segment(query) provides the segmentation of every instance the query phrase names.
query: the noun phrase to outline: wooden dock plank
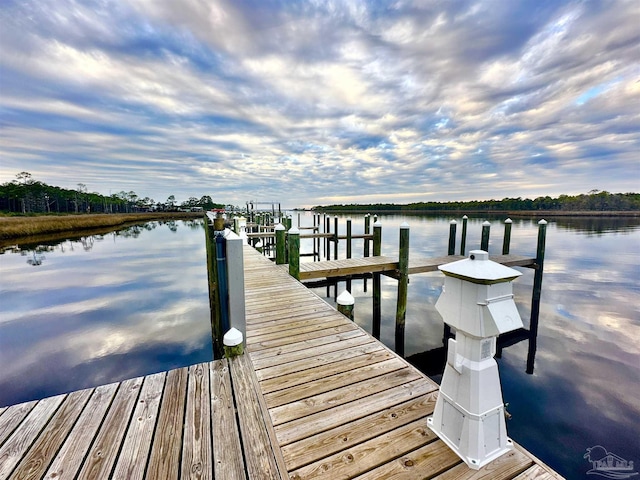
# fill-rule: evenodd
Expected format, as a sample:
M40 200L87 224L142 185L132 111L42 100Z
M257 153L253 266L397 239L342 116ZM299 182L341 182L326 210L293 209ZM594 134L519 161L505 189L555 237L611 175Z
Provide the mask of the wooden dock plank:
M437 397L437 392L431 392L417 397L337 427L300 440L283 447L283 454L290 470L294 470L318 460L384 434L419 419L423 419L426 425L426 416L430 415L433 411Z
M358 355L346 355L339 360L328 365L321 365L301 371L297 371L261 381L260 384L263 394L268 394L268 393L307 383L317 379L327 377L344 372L348 372L355 368L386 360L393 358L393 354L382 348L378 348L372 352Z
M426 445L354 478L361 480L371 480L388 479L392 478L395 480L412 480L424 478L431 478L440 473L462 462L460 458L445 444L441 440L437 440Z
M167 372L158 418L147 469L147 478L177 478L180 470L180 460L187 388L188 372L187 368L179 368Z
M140 377L125 381L121 383L105 418L89 450L78 478L85 479L108 478L111 472L128 426L132 411L137 399L144 379Z
M283 364L290 363L295 361L307 359L310 357L358 346L374 343L370 336L360 335L349 339L338 342L327 343L322 345L319 345L312 349L299 349L284 353L275 357L272 356L261 359L252 359L253 367L257 370Z
M264 417L260 407L251 373L252 368L248 356L239 356L229 360L239 418L240 428L242 433L248 479L280 480L280 476Z
M342 333L353 332L357 330L353 323L342 324L337 326L317 330L297 335L282 336L279 338L265 340L261 340L257 342L250 343L248 347L248 352L254 352L266 349L272 349L278 347L284 347L285 345L298 344L312 341L316 339L340 334Z
M2 446L7 439L36 405L39 401L32 401L8 407L0 418L0 446Z
M155 374L145 377L135 409L120 453L112 477L116 479L130 480L143 479L147 464L153 435L166 376L165 372Z
M330 343L339 342L357 337L366 336L365 333L358 329L349 329L341 333L333 333L328 335L293 343L286 344L286 349L282 346L273 347L255 351L253 348L250 348L251 356L253 362L269 357L278 356L290 352L301 350L309 349Z
M64 478L74 478L81 467L82 463L94 437L118 388L118 384L113 383L93 389L91 397L83 411L45 474L44 479L49 480Z
M269 411L274 427L294 420L306 418L317 413L365 398L370 398L374 395L422 378L418 372L405 366L405 368L380 375L376 378L364 380L354 384L338 388L306 398L272 408Z
M82 390L69 393L60 407L52 417L43 431L12 473L12 479L40 479L46 471L49 465L82 411L91 395L92 390Z
M60 396L51 397L38 401L38 402L6 441L0 448L0 478L7 478L24 456L40 432L45 426L67 396L65 395L58 395Z
M546 470L540 465L534 465L529 468L513 479L514 480L554 480L558 478L558 476Z
M433 479L442 480L507 480L513 478L527 469L533 464L532 460L525 454L514 448L514 449L488 464L477 470L470 469L466 464L462 463L439 475Z
M227 359L210 363L211 402L212 420L213 450L215 479L242 480L246 479L243 456L237 422L229 368Z
M211 424L210 407L210 381L209 368L207 364L196 364L189 368L188 390L183 441L181 472L182 479L210 480L214 477L211 466L213 465L210 429Z
M412 397L429 393L434 390L434 386L421 380L416 380L355 401L344 404L301 418L274 427L279 441L282 446L323 431L339 426L375 412L381 411L388 407L408 400Z
M323 377L309 382L302 385L298 385L264 395L267 405L272 408L330 391L376 377L380 375L406 368L406 365L397 358L393 358L388 360L367 365L328 377Z
M426 419L421 419L390 431L340 452L291 472L290 476L292 480L322 479L352 478L394 460L403 455L423 446L427 443L434 441L438 437L426 426Z

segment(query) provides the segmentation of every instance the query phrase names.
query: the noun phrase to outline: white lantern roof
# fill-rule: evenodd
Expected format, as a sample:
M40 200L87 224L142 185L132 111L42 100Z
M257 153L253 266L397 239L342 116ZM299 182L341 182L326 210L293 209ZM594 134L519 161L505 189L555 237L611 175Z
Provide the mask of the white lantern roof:
M489 260L488 252L481 250L473 250L466 259L442 265L438 267L445 275L478 284L492 284L510 281L522 275L520 272L514 269Z

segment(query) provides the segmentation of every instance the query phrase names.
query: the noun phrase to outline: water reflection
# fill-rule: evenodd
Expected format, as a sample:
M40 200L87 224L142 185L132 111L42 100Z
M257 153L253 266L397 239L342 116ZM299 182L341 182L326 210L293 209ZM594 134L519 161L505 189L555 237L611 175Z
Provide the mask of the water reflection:
M0 405L6 405L186 365L211 359L211 348L204 240L201 221L151 222L105 234L77 237L42 245L18 244L0 254L0 267L3 273L0 283L0 365ZM34 264L26 260L39 259L38 269L23 268Z

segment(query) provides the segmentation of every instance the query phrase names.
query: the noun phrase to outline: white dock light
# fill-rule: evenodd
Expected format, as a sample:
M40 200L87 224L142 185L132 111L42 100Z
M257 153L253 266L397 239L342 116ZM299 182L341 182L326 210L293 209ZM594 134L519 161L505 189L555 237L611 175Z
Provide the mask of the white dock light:
M513 300L511 281L522 274L518 271L489 260L488 253L482 250L470 251L469 258L438 267L446 275L443 290L436 304L436 308L443 317L444 322L456 329L456 339L449 339L447 360L434 413L428 420L429 427L472 469L478 469L510 450L513 446L511 440L507 438L503 401L497 364L495 358L497 335L522 327L522 321Z

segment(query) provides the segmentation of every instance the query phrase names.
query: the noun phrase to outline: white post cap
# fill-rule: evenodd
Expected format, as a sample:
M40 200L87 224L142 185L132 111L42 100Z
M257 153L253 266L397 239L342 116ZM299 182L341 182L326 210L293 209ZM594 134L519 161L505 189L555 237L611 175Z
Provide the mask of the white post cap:
M232 347L241 344L243 341L243 333L234 327L233 327L223 336L223 342L224 346Z
M345 306L352 305L354 305L355 301L354 297L348 292L350 291L345 290L338 296L336 300L337 304Z

